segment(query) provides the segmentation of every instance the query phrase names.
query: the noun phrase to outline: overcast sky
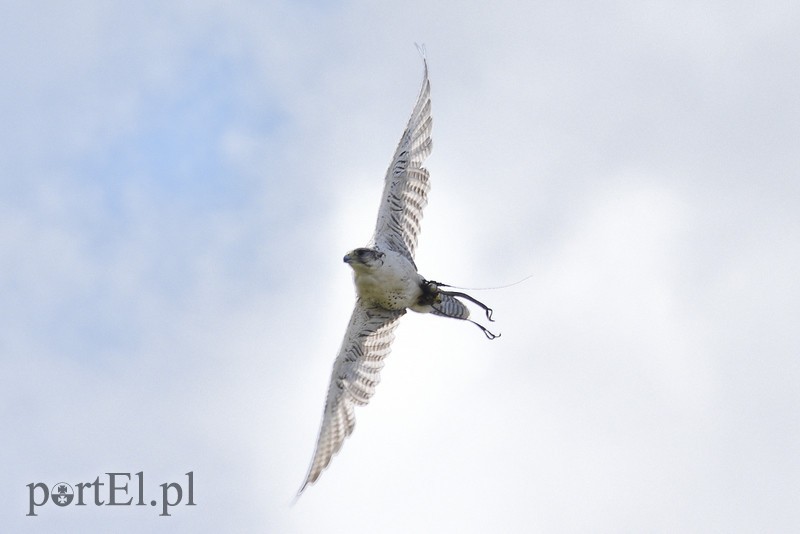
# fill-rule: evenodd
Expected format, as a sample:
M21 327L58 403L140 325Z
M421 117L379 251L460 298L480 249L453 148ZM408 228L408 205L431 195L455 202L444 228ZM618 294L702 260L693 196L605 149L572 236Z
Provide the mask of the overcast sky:
M460 532L787 532L800 530L800 8L796 1L563 2L296 1L266 2L6 2L0 9L0 453L0 521L9 532ZM428 161L432 185L416 262L424 276L463 287L497 287L531 275L522 285L472 293L494 308L501 339L489 342L473 325L425 315L404 316L374 400L357 412L357 428L321 479L291 506L311 459L331 369L354 299L350 270L340 258L370 238L384 173L420 88L423 67L414 42L427 46L432 87L435 149ZM108 481L105 472L143 472L145 499L160 499L161 483L193 481L194 506L175 506L172 517L159 517L160 506L43 506L28 518L28 483Z

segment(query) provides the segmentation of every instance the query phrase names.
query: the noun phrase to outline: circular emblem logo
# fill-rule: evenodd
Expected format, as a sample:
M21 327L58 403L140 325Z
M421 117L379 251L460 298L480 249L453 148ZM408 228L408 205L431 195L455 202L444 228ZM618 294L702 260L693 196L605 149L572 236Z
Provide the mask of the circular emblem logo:
M51 492L51 498L52 502L59 506L66 506L70 504L74 497L73 488L68 484L64 482L59 482L52 487Z

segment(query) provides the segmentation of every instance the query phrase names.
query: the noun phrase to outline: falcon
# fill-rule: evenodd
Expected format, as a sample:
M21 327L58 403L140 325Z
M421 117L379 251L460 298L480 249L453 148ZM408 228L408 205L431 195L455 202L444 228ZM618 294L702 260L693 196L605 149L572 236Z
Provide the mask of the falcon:
M385 176L383 193L373 236L367 246L350 250L343 259L353 270L357 298L345 336L333 367L320 430L310 469L298 495L317 480L341 448L344 441L353 431L355 423L354 407L368 404L380 379L379 374L389 353L398 321L408 310L468 321L478 326L490 340L500 337L471 319L469 309L460 299L465 299L481 307L492 322L492 309L467 294L443 289L453 286L426 279L419 274L414 261L423 210L426 205L429 188L429 171L421 165L432 150L431 130L432 126L430 88L427 61L423 53L424 73L422 87L410 118Z

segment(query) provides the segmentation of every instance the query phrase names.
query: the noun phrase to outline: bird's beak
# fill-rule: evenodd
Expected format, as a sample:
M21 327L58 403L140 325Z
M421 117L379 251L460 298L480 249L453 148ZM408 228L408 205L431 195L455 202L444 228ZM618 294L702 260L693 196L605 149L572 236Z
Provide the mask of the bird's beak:
M350 263L354 260L350 254L346 254L343 259L344 262L349 264Z

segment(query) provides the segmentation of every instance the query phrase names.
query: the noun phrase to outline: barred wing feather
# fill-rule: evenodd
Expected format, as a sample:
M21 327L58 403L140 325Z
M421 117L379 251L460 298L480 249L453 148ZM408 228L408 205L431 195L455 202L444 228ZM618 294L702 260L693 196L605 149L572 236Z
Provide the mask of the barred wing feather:
M386 174L383 194L374 234L369 246L388 249L401 253L413 262L424 208L427 203L427 196L429 189L429 173L422 165L432 149L431 131L432 127L430 89L427 61L425 61L423 84L413 111Z
M346 437L352 433L355 424L354 409L355 405L367 405L380 379L379 373L384 364L384 360L389 353L398 319L404 314L406 310L387 310L382 308L366 307L359 298L356 304L338 356L334 364L320 431L312 463L305 481L298 495L310 484L314 483L329 464L332 458L340 449Z

